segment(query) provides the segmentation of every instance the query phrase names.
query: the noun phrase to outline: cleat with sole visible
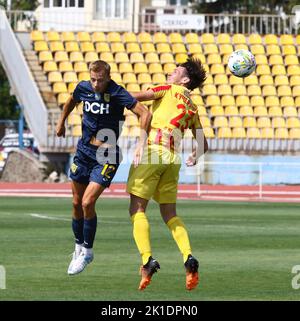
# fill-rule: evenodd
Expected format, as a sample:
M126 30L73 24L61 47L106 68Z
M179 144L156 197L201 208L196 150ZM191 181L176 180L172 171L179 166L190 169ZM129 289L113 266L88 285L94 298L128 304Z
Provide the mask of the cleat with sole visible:
M153 274L157 272L160 267L159 263L154 259L150 256L148 262L144 265L141 266L140 271L142 278L139 285L139 290L143 290L150 284L151 280Z
M70 275L74 275L79 273L83 271L87 265L93 261L93 255L85 255L85 253L83 252L81 252L77 259L74 262L72 266L72 269L68 271L69 276Z
M199 266L199 262L191 255L189 255L187 260L184 265L186 270L186 289L188 290L192 290L197 287L199 281L198 270Z
M79 256L81 253L81 251L79 252L74 251L72 254L72 259L69 265L67 272L68 274L72 274L73 266L76 260Z

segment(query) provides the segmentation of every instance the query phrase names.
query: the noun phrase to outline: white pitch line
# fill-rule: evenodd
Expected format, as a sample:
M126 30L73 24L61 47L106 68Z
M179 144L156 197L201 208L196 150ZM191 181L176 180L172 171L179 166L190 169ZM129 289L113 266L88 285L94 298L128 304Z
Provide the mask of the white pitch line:
M32 214L28 214L32 217L43 219L58 221L65 221L70 222L71 220L72 219L67 219L63 218L53 217L45 215L38 214L34 213L30 213Z

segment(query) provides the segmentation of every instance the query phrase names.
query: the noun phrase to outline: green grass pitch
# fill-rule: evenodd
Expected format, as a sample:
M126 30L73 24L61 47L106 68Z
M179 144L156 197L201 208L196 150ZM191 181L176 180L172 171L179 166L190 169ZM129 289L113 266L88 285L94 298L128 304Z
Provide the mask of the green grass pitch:
M188 229L194 255L200 260L200 284L196 290L189 292L185 290L185 275L182 258L170 233L160 217L157 205L150 202L148 213L151 229L153 256L161 263L161 270L153 277L151 285L143 292L138 291L140 258L132 237L132 229L128 214L128 200L100 199L97 204L98 226L95 244L95 260L81 274L70 277L66 272L73 249L73 239L70 216L71 210L71 199L21 198L0 198L0 264L6 268L6 290L0 290L0 300L95 300L99 301L132 300L187 300L300 300L300 290L292 289L292 266L300 264L300 204L266 203L246 203L178 201L178 213L183 219Z

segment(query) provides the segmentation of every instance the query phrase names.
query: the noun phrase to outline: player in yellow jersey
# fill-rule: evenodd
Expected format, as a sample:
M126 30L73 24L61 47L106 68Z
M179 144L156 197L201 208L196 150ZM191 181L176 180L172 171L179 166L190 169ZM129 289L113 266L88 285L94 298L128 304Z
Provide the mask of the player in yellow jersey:
M130 195L130 213L133 226L133 235L142 258L140 290L145 289L150 282L152 276L161 266L152 256L150 241L150 227L145 213L149 200L152 198L159 203L162 218L170 230L183 256L184 265L186 270L186 289L191 290L198 285L198 262L192 253L187 231L182 221L176 212L176 206L177 190L181 160L177 150L186 129L190 128L197 142L197 147L186 161L187 166L195 165L199 157L207 151L207 142L203 133L196 107L191 100L190 91L203 85L206 78L206 73L200 61L193 59L189 59L184 63L180 65L168 76L167 85L154 87L146 91L132 94L138 101L153 100L152 111L152 121L149 129L148 144L144 151L139 164L135 163L131 166L127 186L127 191Z

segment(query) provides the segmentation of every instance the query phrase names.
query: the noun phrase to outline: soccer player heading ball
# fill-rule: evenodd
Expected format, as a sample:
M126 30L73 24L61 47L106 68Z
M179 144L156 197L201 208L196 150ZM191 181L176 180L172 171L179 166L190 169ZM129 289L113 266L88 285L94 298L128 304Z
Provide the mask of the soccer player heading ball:
M142 136L149 126L152 114L123 88L110 79L110 65L101 60L90 63L90 81L83 81L78 84L73 93L65 104L56 130L59 137L65 136L65 121L77 104L81 102L84 104L82 126L82 136L78 143L75 157L70 169L71 173L73 198L73 214L72 227L75 238L75 250L68 271L69 276L79 273L93 260L93 245L96 232L97 220L95 205L97 200L105 188L109 187L121 161L121 152L117 144L121 129L119 124L124 121L124 108L129 109L140 117L141 131L141 139L136 151L135 164L139 162L140 150L144 144L146 137Z
M187 166L195 165L199 157L207 151L208 147L200 122L196 105L191 101L190 91L203 85L206 78L206 73L200 61L195 59L188 59L185 63L181 64L168 76L167 85L158 86L143 92L131 94L139 101L153 100L152 113L152 119L149 131L148 144L144 151L141 162L138 166L132 165L130 170L127 187L127 191L130 195L130 213L133 226L133 235L142 259L140 290L144 289L149 285L152 276L160 267L159 263L153 258L150 242L150 229L146 214L145 214L149 200L152 198L159 203L162 218L170 230L183 256L183 260L186 271L186 289L191 290L198 285L198 262L192 254L191 246L186 228L176 211L177 188L181 163L177 150L185 130L190 128L197 142L197 148L189 157L186 162Z

